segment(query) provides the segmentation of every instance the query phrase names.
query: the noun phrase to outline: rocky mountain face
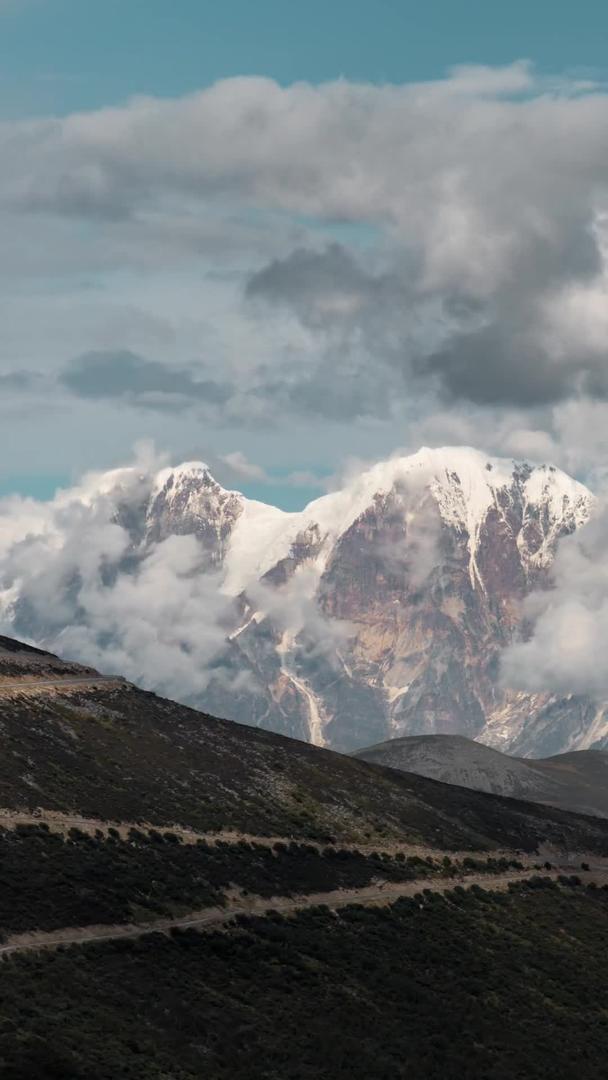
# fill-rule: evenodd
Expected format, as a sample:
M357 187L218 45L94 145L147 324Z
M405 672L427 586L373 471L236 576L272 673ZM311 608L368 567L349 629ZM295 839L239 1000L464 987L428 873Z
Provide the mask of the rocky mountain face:
M557 540L586 521L592 503L588 491L556 470L490 460L473 451L426 451L376 467L347 490L317 501L285 529L290 547L266 570L261 566L260 580L283 595L283 607L256 597L246 602L242 627L231 637L232 663L236 669L245 664L268 692L256 701L258 722L338 749L353 749L384 731L388 735L451 731L525 753L552 752L584 744L599 709L589 701L503 691L497 682L500 651L520 629L520 603L529 591L545 586ZM289 620L304 590L311 608L299 614L299 625L289 626ZM216 685L213 708L229 714L230 700Z
M423 735L398 738L355 752L353 756L366 761L468 788L514 798L538 802L601 817L608 817L608 750L586 750L563 754L541 760L512 757L485 745L458 735Z
M583 525L592 511L593 498L587 489L557 469L488 457L469 448L446 448L388 460L360 474L343 489L316 500L300 513L290 514L221 488L203 465L195 463L161 471L149 485L133 485L125 471L113 479L114 518L128 534L128 545L120 552L120 572L129 576L171 537L195 537L200 556L193 574L208 577L222 602L221 613L213 612L221 639L209 663L203 691L180 690L178 696L213 713L341 750L351 750L397 736L436 733L462 734L514 754L537 756L608 744L607 708L586 698L523 694L501 687L498 676L500 652L522 630L520 603L530 591L548 586L552 559L559 539ZM31 604L12 580L3 617L19 633L61 650L62 632L45 635L39 612L32 633ZM141 671L145 685L167 691L161 672ZM99 664L100 636L95 654L77 651L78 659ZM76 605L71 608L71 621L87 620L87 611Z

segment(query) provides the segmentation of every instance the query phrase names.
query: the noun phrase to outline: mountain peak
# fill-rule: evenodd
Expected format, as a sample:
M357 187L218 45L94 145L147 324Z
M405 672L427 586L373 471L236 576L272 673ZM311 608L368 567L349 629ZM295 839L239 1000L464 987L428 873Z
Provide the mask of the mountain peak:
M471 447L451 446L435 448L423 447L411 455L396 455L374 465L358 475L341 489L310 503L302 513L302 517L316 520L323 529L337 537L345 532L373 503L376 498L399 488L412 494L429 490L435 499L442 518L447 525L468 532L473 556L479 531L491 507L504 508L510 488L528 506L545 504L555 519L571 518L575 528L588 519L593 497L588 489L562 471L550 465L534 465L513 459L493 457Z
M559 530L571 530L587 520L593 497L585 487L553 466L495 457L468 446L424 447L409 455L394 455L362 471L338 489L310 502L302 511L289 513L226 489L216 482L205 462L193 461L159 471L155 481L148 515L153 519L166 518L165 534L175 527L175 518L192 523L204 519L222 539L222 560L226 572L225 591L236 595L287 557L303 536L314 533L320 542L315 565L320 576L336 543L376 502L394 493L414 504L430 493L446 526L467 534L471 560L470 573L473 584L479 577L474 563L481 530L491 509L504 516L512 502L519 501L525 513L549 518Z
M188 484L197 485L216 484L206 463L199 461L189 461L173 466L165 467L157 473L152 493L152 497L164 490L175 490Z

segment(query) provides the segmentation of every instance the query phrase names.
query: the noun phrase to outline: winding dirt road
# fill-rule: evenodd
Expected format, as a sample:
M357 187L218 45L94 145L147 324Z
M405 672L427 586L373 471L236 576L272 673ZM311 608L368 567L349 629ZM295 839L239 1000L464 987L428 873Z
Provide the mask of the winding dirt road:
M608 860L598 862L595 858L586 871L581 871L580 854L552 853L553 869L537 870L539 856L519 855L525 869L501 874L461 873L456 877L418 879L414 881L374 883L358 889L343 889L297 896L263 897L244 897L238 892L227 893L225 906L194 911L180 917L165 917L143 923L116 925L93 925L82 927L68 927L49 932L33 931L11 936L0 948L0 957L21 952L79 944L134 938L150 933L168 933L173 929L216 929L224 927L239 915L264 915L274 911L289 915L313 906L324 905L334 911L351 904L370 906L389 905L401 897L411 897L425 890L444 893L459 885L466 887L477 885L489 890L505 891L512 882L523 881L538 873L555 879L560 873L576 871L585 882L592 880L599 884L608 883ZM21 811L0 807L0 827L15 828L20 825L45 824L50 830L66 833L74 827L93 835L97 829L107 835L109 828L115 829L126 839L131 828L146 829L152 827L142 823L109 822L48 810ZM182 842L195 844L200 840L210 843L238 843L241 839L271 847L278 842L289 843L290 837L267 837L236 833L201 833L175 826L155 826L162 831L169 830L179 835ZM390 845L390 850L442 859L446 852L397 842ZM453 861L480 852L449 852ZM364 846L350 842L349 849L364 851ZM515 852L504 852L505 856L513 859ZM492 856L496 857L503 853L492 851Z
M202 832L181 825L168 823L159 824L141 820L132 822L106 820L42 808L31 810L14 810L0 806L0 828L13 829L21 825L46 825L50 830L64 834L75 828L92 836L98 831L107 836L111 828L124 839L128 839L130 830L166 832L175 833L185 844L195 844L202 841L208 844L226 843L235 844L242 841L266 847L273 847L278 843L289 844L293 842L313 847L320 851L330 847L345 848L365 854L377 853L391 855L402 853L408 856L429 857L441 861L447 853L453 861L460 861L469 856L483 859L488 856L496 858L518 859L530 871L547 859L560 868L578 868L582 858L588 862L594 857L577 853L568 856L564 853L549 849L532 855L506 849L495 849L484 851L465 849L448 851L397 839L378 840L372 843L343 838L331 844L300 836L258 835L240 831ZM608 869L608 858L597 869Z
M498 875L478 874L435 880L421 879L412 882L373 884L359 889L341 890L290 897L260 898L229 894L225 906L195 911L178 918L162 918L146 923L65 928L50 932L35 931L11 936L0 948L0 957L23 952L79 944L134 938L150 933L168 933L174 929L212 930L224 927L239 915L264 915L274 911L289 915L313 906L324 905L334 911L351 904L374 906L391 904L401 897L412 897L426 889L443 894L460 884L466 887L477 884L486 889L504 891L510 883L525 880L535 873L534 861L548 857L559 868L541 872L544 876L557 877L560 871L579 871L581 854L548 851L541 855L531 856L517 855L526 869ZM131 828L168 830L179 835L183 842L195 844L199 841L236 843L242 840L270 846L278 842L289 843L292 837L266 837L234 832L206 834L174 825L152 826L146 823L109 822L48 810L18 811L0 808L0 827L9 828L30 824L46 824L50 829L66 833L72 827L93 834L98 830L105 834L113 827L126 839ZM65 689L114 685L124 687L130 685L118 677L89 675L39 679L0 679L0 696L41 690L60 691ZM412 855L443 857L446 852L394 840L373 845L373 849L391 854L400 851ZM582 879L602 882L608 881L608 860L581 874ZM451 859L460 859L468 855L484 856L479 852L449 852ZM366 853L368 845L344 841L344 846ZM512 851L491 851L492 856L513 858L516 853Z
M501 875L477 875L431 882L420 880L412 882L377 884L350 890L339 890L302 896L265 898L251 897L245 900L241 897L231 898L224 908L211 908L192 912L180 918L163 918L140 924L110 925L96 925L50 932L30 932L10 937L0 948L0 956L42 949L54 949L64 946L136 938L154 932L166 934L175 929L213 930L227 925L238 915L265 915L272 911L287 915L318 905L325 905L332 911L353 904L368 906L387 906L402 897L412 897L426 889L443 894L458 885L469 887L476 884L488 890L505 891L510 883L528 879L531 875L528 870ZM557 877L557 871L543 872L543 876Z

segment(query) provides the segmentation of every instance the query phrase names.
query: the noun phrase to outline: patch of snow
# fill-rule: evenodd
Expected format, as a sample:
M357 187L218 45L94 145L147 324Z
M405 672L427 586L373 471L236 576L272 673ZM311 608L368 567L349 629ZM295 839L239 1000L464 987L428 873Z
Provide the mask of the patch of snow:
M385 685L385 689L389 704L393 704L397 699L405 695L409 690L410 684L406 684L405 686L399 687Z
M285 668L281 668L283 673L302 694L305 698L308 706L309 716L308 720L309 724L309 741L314 745L323 747L327 744L324 735L324 724L320 712L319 706L315 696L308 685L300 678Z
M526 503L547 506L552 518L560 521L566 516L572 516L574 523L579 526L586 522L595 499L588 489L582 484L553 466L541 465L533 470L524 485Z
M235 631L228 635L228 641L232 642L238 638L253 622L257 623L263 619L263 613L259 611L254 611L252 615Z
M324 723L316 697L305 681L290 669L288 658L295 645L295 632L289 629L284 631L276 650L281 659L281 672L300 692L305 699L308 707L309 740L312 744L323 747L327 744L324 735Z
M562 472L550 466L539 466L531 474L524 486L524 494L527 514L531 510L533 516L541 511L546 519L547 527L542 544L530 559L536 566L549 566L553 558L556 542L565 530L572 531L579 528L590 519L596 499L586 487Z
M257 581L289 554L290 547L297 534L300 517L299 513L289 513L271 505L243 498L243 509L232 531L225 557L225 578L223 588L228 595L237 595L247 588L248 584Z

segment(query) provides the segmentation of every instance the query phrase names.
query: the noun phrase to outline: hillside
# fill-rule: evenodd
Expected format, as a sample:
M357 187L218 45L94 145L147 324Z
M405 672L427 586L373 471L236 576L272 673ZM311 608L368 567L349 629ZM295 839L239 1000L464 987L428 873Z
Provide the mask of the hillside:
M466 789L356 759L259 729L211 717L5 638L0 644L0 958L2 977L1 1080L196 1080L310 1080L317 1076L361 1078L545 1078L549 1040L558 1041L551 1057L551 1075L566 1080L585 1046L586 1076L599 1079L605 1058L603 940L608 937L604 883L608 873L608 821ZM560 934L568 927L567 957Z
M597 750L579 751L542 760L511 757L487 746L460 736L434 735L398 738L355 752L354 756L358 759L473 789L548 804L572 811L608 817L608 752Z
M351 905L337 913L318 907L292 917L242 918L227 932L202 934L186 931L11 958L2 965L3 995L0 1059L3 1080L114 1080L125 1075L134 1080L302 1080L394 1080L542 1080L603 1079L605 1075L607 990L604 966L608 941L608 894L605 890L535 883L504 894L457 889L443 897L430 893L375 910Z
M372 844L385 837L442 848L533 850L543 842L580 850L608 851L608 823L446 785L421 777L397 772L269 732L213 718L124 683L90 674L77 679L59 674L53 687L31 685L28 676L8 680L0 690L1 745L0 770L0 807L76 812L85 818L192 827L201 831L234 830L250 834L348 840ZM13 659L20 650L3 653Z
M554 467L492 457L467 447L445 447L394 457L354 474L341 488L315 500L298 513L288 513L221 487L204 463L190 462L157 472L125 469L87 477L79 487L60 492L51 503L37 504L35 514L5 513L0 551L0 621L8 630L111 674L117 670L137 684L194 707L344 752L398 736L439 733L462 734L511 753L537 757L608 744L606 704L578 694L526 693L501 685L501 652L520 634L521 600L550 583L552 561L560 540L583 526L593 512L594 497L584 486Z

